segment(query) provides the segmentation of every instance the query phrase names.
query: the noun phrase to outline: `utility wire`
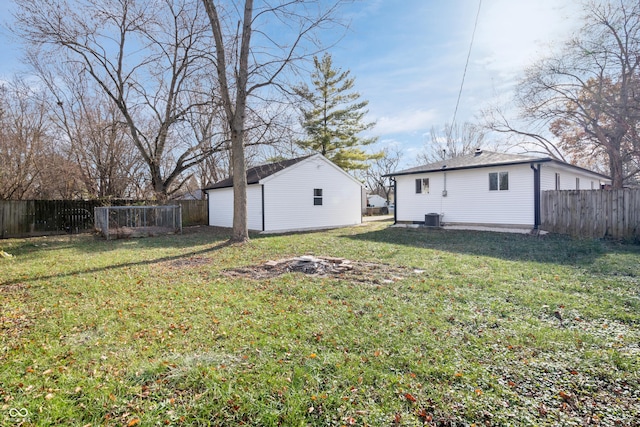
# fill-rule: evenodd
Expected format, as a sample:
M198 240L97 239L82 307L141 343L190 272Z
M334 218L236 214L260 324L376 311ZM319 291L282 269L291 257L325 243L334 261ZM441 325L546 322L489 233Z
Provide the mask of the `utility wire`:
M452 120L448 133L448 139L451 140L451 135L455 122L463 88L468 66L477 27L481 8L482 4L482 0L479 0L479 3L474 26L471 40L468 52L464 69L461 83L458 95Z

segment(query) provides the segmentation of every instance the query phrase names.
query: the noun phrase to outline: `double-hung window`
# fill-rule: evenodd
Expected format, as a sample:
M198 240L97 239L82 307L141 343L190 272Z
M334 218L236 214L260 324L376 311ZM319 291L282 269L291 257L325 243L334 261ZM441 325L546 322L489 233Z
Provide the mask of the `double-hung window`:
M416 194L428 194L429 192L429 178L424 178L420 179L416 179L415 182L415 186Z
M508 172L493 172L489 174L489 191L502 191L509 190L509 177Z
M323 190L321 189L314 189L313 191L314 197L313 201L314 201L313 205L319 206L323 205Z

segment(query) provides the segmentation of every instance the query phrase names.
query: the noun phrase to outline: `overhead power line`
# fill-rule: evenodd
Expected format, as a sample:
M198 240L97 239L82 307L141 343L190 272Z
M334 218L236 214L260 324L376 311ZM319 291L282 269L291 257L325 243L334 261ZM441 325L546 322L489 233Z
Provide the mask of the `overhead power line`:
M448 139L450 139L452 130L454 126L464 84L468 66L473 45L480 14L482 4L482 0L479 0L479 3L471 39L465 65L458 95L453 116L451 124L448 133Z

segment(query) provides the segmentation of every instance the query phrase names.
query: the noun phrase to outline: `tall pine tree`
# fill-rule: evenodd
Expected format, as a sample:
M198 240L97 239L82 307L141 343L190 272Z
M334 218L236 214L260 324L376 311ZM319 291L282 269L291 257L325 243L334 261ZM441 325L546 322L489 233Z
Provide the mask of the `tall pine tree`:
M333 67L331 55L325 53L321 60L314 56L315 71L311 75L313 87L309 88L305 83L295 88L296 93L304 100L301 110L302 114L302 125L308 138L297 142L299 146L304 149L318 152L345 170L368 169L367 162L381 157L381 153L367 153L361 148L375 142L378 138L361 138L359 134L374 127L376 122L365 122L364 118L368 111L364 108L368 105L368 101L359 101L360 94L352 91L355 79L349 77L349 72Z

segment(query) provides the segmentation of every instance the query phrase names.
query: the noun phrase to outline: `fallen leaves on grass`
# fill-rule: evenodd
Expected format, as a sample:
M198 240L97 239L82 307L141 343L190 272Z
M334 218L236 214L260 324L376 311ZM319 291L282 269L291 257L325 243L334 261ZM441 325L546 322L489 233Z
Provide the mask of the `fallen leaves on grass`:
M571 400L572 396L569 394L563 391L561 391L560 390L559 395L563 400L567 401Z
M410 402L415 402L418 400L413 395L409 393L405 393L404 395L405 399L409 401Z
M427 411L425 408L420 408L417 412L417 414L421 421L425 423L430 422L433 420L433 416L429 413Z

